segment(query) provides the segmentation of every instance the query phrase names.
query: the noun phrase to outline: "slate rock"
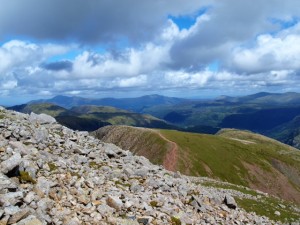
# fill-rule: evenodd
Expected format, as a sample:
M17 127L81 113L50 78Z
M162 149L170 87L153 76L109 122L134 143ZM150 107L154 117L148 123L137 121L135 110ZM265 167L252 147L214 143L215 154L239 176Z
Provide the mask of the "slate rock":
M7 173L14 168L20 164L22 160L20 153L15 153L15 154L6 160L2 162L1 162L0 166L1 172L5 174Z
M117 210L121 210L122 206L123 208L123 204L122 202L119 198L119 197L112 196L108 196L107 201L107 205Z
M8 224L13 224L18 222L22 219L28 216L30 212L29 209L26 208L26 209L19 210L19 211L11 216L8 221Z
M35 217L37 216L31 215L26 218L19 221L16 225L43 225L43 224L40 220Z
M232 196L231 196L227 194L224 199L224 203L229 207L227 208L236 209L237 205L237 204Z
M46 114L39 114L39 115L32 112L31 113L29 119L30 122L34 122L37 123L37 122L41 124L52 124L56 122L55 118L53 118L53 117Z

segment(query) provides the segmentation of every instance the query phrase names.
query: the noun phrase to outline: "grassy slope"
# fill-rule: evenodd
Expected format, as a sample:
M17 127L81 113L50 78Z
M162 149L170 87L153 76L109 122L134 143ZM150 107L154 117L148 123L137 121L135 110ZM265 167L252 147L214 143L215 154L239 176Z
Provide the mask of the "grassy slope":
M181 158L178 162L178 169L185 172L186 168L185 163L188 158L190 162L189 164L188 174L195 175L208 176L230 182L235 184L239 184L258 189L281 197L292 201L300 202L300 152L292 147L288 146L269 138L249 132L243 131L226 129L221 131L218 135L212 136L213 135L193 134L175 131L161 131L162 134L171 141L175 141L180 147L180 154ZM188 157L184 156L188 153Z
M31 104L23 105L12 107L10 108L13 110L19 111L25 113L29 113L33 112L39 114L43 113L46 114L50 115L54 117L58 116L59 114L64 113L67 111L65 108L49 103L41 103L39 104Z
M84 119L91 119L98 120L114 125L125 125L145 127L171 128L172 126L167 124L165 121L159 119L152 116L143 114L135 113L129 111L116 108L107 106L99 106L88 105L84 106L80 106L72 108L71 111L80 114L80 117Z
M288 223L288 224L293 222L300 221L299 207L296 205L278 198L261 193L245 187L213 180L207 180L203 179L205 180L201 180L195 181L203 186L219 189L227 189L237 191L244 194L248 196L243 198L234 196L237 202L238 206L244 209L249 212L255 212L257 215L266 216L275 221L280 221L284 223ZM281 214L279 215L274 214L277 210Z
M218 135L208 135L182 132L171 130L159 130L160 133L169 140L177 143L178 147L178 160L176 166L178 170L187 175L206 176L236 184L242 185L264 191L281 197L282 198L300 203L300 152L293 148L271 139L250 132L226 129L218 133ZM152 131L145 129L134 132L135 128L127 128L121 132L122 128L114 129L103 131L107 136L102 140L114 143L124 148L132 150L130 145L126 145L122 142L131 143L134 148L142 150L139 153L150 159L152 162L161 164L166 155L167 151L168 143L158 145L153 148L154 143L163 143L158 134ZM142 140L138 136L143 136Z
M169 143L161 138L156 131L148 129L142 128L136 128L128 126L106 126L92 133L94 135L103 141L113 143L119 146L123 149L127 149L138 155L144 156L149 159L152 163L162 165L164 157L169 147Z

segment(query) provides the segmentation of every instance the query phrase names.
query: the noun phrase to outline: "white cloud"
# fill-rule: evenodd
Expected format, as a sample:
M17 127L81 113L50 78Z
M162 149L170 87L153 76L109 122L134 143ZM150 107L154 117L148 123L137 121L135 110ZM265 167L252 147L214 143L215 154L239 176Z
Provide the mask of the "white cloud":
M6 72L12 68L17 68L17 67L26 65L26 63L34 61L40 58L40 52L38 46L34 44L28 44L24 42L15 40L13 40L8 42L1 46L0 51L0 75L2 72L2 74Z
M121 87L122 88L135 87L139 87L147 85L147 76L145 75L138 75L140 76L128 78L117 80L116 85L117 86Z
M62 18L51 13L59 3L63 5L58 14L64 14L69 2L55 0L49 4L49 14L40 16L42 21L32 23L32 26L7 26L12 24L18 25L21 20L8 20L13 15L5 12L11 12L24 7L23 15L30 13L30 4L36 3L41 14L48 12L44 4L36 0L27 0L28 6L24 2L14 8L16 3L1 2L5 6L0 9L0 38L7 33L27 34L42 42L35 42L15 40L9 41L0 46L0 95L7 95L15 93L32 95L71 94L90 95L104 91L150 90L157 92L164 90L181 90L188 95L189 90L210 90L213 94L217 90L238 92L268 90L275 88L287 89L291 86L296 90L300 88L298 84L300 67L300 24L283 29L281 25L294 20L294 15L300 15L300 4L292 0L285 1L284 8L280 0L272 0L272 4L268 2L258 1L245 3L239 0L209 1L191 1L180 4L183 0L138 2L133 0L119 2L125 9L117 16L118 9L115 4L110 3L103 8L95 9L95 15L90 13L90 5L82 4L69 7L82 14L70 12L65 15L66 19L44 30L39 29L42 24L50 18ZM198 16L195 23L188 29L182 29L171 20L172 16L182 16L195 13L202 5L209 5L207 12ZM77 52L76 56L62 60L61 59L70 52ZM219 67L215 72L208 66L218 61ZM24 19L27 25L39 15ZM66 40L72 40L71 44L63 45ZM281 22L271 23L273 18L277 19ZM129 3L137 3L136 8L132 7ZM95 8L102 4L95 1ZM97 52L99 46L104 50ZM98 14L99 9L103 14Z
M257 37L256 42L254 47L250 48L240 47L235 49L233 53L233 67L242 72L252 73L255 72L260 72L274 70L299 70L300 66L299 61L300 63L300 22L297 26L283 31L273 36L269 34L264 34Z
M150 43L139 49L127 48L117 59L112 55L108 53L103 54L99 54L85 51L75 58L73 65L73 73L75 77L80 78L102 78L123 76L127 77L136 76L140 74L148 73L155 70L159 70L162 66L168 63L170 59L168 53L169 47L165 45L166 46L158 46Z

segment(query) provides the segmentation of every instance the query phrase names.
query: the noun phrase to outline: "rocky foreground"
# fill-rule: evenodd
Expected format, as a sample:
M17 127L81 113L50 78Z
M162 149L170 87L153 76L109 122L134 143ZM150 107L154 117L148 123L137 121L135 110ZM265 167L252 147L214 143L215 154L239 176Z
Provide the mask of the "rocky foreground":
M104 143L90 136L85 132L76 132L60 125L51 116L33 114L27 115L0 108L0 224L36 225L47 224L66 224L70 225L85 224L159 224L273 224L278 224L265 217L258 216L253 213L247 213L236 204L234 197L250 197L245 194L230 190L219 190L202 186L192 178L168 171L159 166L151 164L146 158L132 155L130 151L125 151L111 144Z

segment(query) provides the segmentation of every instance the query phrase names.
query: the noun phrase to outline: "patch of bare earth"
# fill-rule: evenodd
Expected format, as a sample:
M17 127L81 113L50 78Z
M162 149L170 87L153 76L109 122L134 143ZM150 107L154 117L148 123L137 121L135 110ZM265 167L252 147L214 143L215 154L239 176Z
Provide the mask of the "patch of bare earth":
M244 140L236 138L229 138L232 140L238 141L244 144L256 144L256 143L252 141Z
M206 172L208 176L209 177L213 177L213 173L211 169L206 163L202 162L202 165Z
M184 166L184 171L181 171L185 174L188 175L191 173L191 166L192 164L190 155L188 151L188 149L187 149L184 151L179 152L181 153L180 155L181 157L181 161Z
M263 170L260 166L251 164L244 162L243 163L244 167L247 169L250 176L249 182L250 188L259 190L279 197L286 200L291 201L298 203L300 203L300 192L289 182L288 178L276 169L272 167L270 171Z
M167 152L163 161L163 166L168 170L172 171L176 171L176 167L178 159L178 147L176 143L172 141L171 141L165 137L160 133L158 133L160 137L169 143L170 143L170 147L171 146Z

